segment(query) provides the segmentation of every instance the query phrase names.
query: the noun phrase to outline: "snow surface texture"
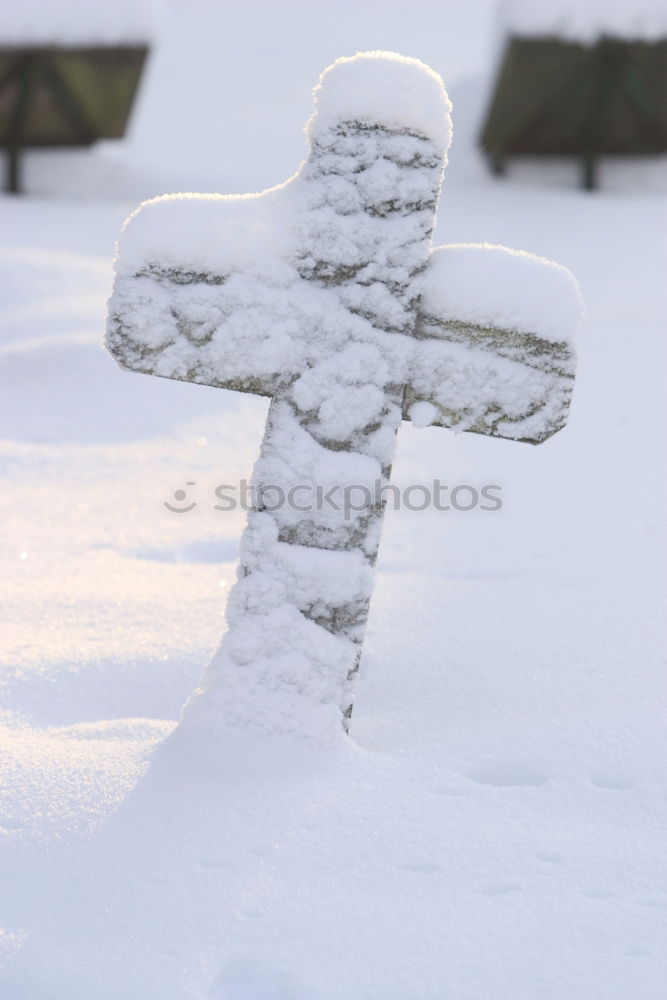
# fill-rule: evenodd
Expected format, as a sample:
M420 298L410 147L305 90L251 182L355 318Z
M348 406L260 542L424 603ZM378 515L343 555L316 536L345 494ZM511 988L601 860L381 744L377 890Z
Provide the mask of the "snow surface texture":
M525 36L553 36L584 43L594 43L600 36L607 35L621 38L654 41L667 38L667 6L663 0L506 0L503 9L505 24L512 33Z
M0 7L0 46L37 45L42 44L83 45L129 43L145 43L154 37L157 20L157 4L151 0L75 0L22 0L18 3L4 2Z
M337 61L323 73L315 94L316 111L307 126L312 154L291 181L256 196L174 195L147 202L127 222L120 242L114 292L109 307L108 346L121 365L135 371L263 394L272 398L266 434L253 478L257 486L324 488L344 484L369 488L388 480L401 417L516 440L540 442L564 426L574 373L571 340L581 312L580 296L570 273L550 262L497 247L430 247L450 131L449 102L439 76L418 61L388 53L368 53ZM242 545L239 580L228 604L229 632L185 714L186 725L208 728L253 724L268 732L295 732L319 738L339 733L341 716L349 717L369 605L383 513L382 505L367 502L354 511L271 509L268 503L251 513Z

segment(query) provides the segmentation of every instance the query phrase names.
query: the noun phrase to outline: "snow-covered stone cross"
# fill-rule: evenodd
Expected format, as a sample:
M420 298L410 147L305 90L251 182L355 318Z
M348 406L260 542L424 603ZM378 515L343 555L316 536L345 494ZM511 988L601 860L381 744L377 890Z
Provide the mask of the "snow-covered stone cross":
M431 238L450 136L450 105L440 77L420 61L378 51L339 60L324 72L315 91L315 111L307 125L311 153L296 174L283 184L255 195L230 196L179 194L147 201L127 221L120 240L108 330L108 347L124 369L264 395L271 398L266 432L254 474L255 486L303 487L366 486L388 481L398 427L403 419L533 443L541 442L565 425L575 364L570 342L580 314L580 296L571 274L562 267L528 254L485 245L432 246ZM370 600L384 507L373 500L360 510L335 512L329 504L304 512L305 490L277 509L267 501L250 513L241 548L239 576L228 602L228 632L185 712L184 724L214 729L250 724L268 731L319 735L345 724L350 714Z

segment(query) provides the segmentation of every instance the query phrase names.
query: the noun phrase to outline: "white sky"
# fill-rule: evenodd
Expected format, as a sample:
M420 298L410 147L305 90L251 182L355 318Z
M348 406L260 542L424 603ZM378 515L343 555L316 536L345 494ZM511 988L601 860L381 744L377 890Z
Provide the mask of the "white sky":
M242 147L253 156L266 157L266 142L273 146L273 161L280 160L282 143L291 144L284 163L288 173L296 167L302 147L294 144L311 109L311 92L322 69L337 57L368 49L389 49L420 58L439 72L447 83L489 67L497 0L368 0L331 3L286 0L251 4L234 0L164 0L160 40L146 75L145 85L132 126L132 145L154 156L183 156L187 147L213 159L238 155Z

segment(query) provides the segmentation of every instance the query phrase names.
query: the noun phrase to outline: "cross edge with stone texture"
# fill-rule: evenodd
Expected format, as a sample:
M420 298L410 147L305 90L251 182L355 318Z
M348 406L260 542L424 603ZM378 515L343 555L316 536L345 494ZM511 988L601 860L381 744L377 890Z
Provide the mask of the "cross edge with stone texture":
M485 245L432 248L432 234L450 137L450 105L439 76L420 62L388 53L369 53L338 61L323 73L315 93L316 111L307 126L311 152L295 176L282 185L255 196L168 196L143 204L126 223L119 245L107 338L108 349L125 369L270 396L266 433L253 476L255 486L389 481L397 431L402 419L539 444L566 422L574 374L572 335L582 309L577 286L568 271L538 257ZM228 629L219 650L185 709L183 724L211 729L254 726L266 732L290 732L317 738L349 725L385 505L372 503L349 518L332 512L253 509L242 540L238 578L227 603Z

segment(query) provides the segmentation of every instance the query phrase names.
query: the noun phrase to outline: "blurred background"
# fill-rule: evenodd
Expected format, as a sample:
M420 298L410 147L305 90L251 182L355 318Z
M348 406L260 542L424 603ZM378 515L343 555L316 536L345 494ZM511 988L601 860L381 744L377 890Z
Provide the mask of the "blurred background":
M556 36L567 42L594 44L597 33L608 31L653 42L667 37L667 15L658 0L602 2L598 0L543 0L535 5L507 0L471 0L467 3L388 0L328 4L292 0L282 3L245 4L236 0L197 0L185 5L174 0L114 5L111 11L96 3L81 5L51 5L39 39L58 38L147 41L151 47L124 141L100 144L88 151L33 151L26 157L24 183L29 193L47 195L140 199L173 190L256 191L290 175L306 153L302 127L311 110L311 91L322 69L339 56L369 49L387 49L418 57L441 73L455 106L455 143L448 177L471 176L483 168L475 146L495 85L509 35ZM609 158L600 165L605 189L667 189L664 161L621 163ZM572 158L551 157L537 165L526 157L512 166L512 177L544 184L577 184L577 165ZM9 15L6 36L31 38L37 29L29 5ZM577 96L578 104L588 100L585 86ZM524 79L527 92L535 85L530 74Z
M148 197L160 191L180 190L253 191L278 182L293 173L306 152L302 126L311 113L311 91L322 69L340 55L378 47L418 56L442 74L447 85L477 83L481 71L489 69L494 43L494 0L475 0L468 4L381 2L326 4L292 0L279 4L250 4L234 1L196 0L188 5L168 0L151 8L152 48L125 142L104 145L89 153L32 153L27 160L26 185L31 192L95 196Z

